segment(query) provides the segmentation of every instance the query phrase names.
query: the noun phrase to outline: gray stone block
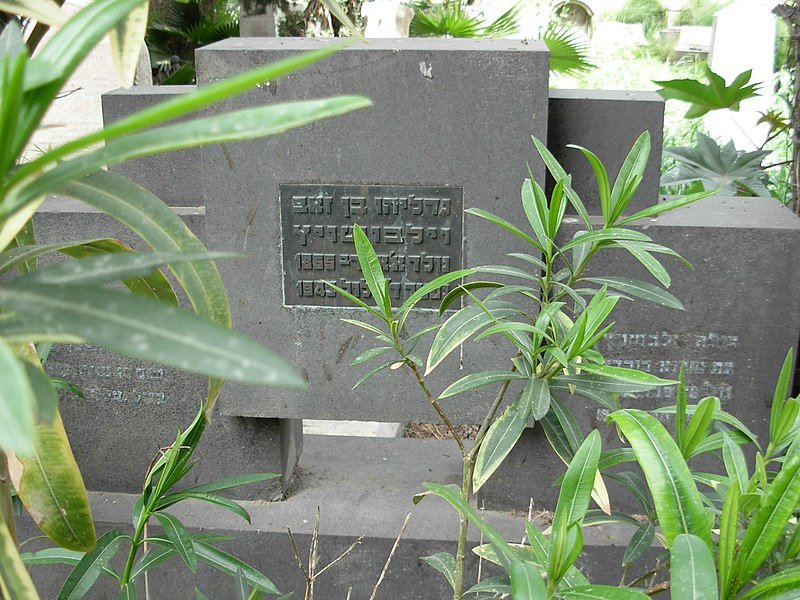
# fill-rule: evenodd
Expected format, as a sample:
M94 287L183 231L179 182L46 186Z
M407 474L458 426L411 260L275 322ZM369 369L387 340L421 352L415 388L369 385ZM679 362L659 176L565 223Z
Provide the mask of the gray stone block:
M434 418L434 412L408 376L381 375L371 384L349 391L368 367L348 368L348 362L373 343L368 333L338 322L341 317L360 318L352 309L314 306L285 306L279 198L279 184L348 185L438 186L463 188L464 208L478 206L518 223L524 220L518 194L534 151L529 135L546 139L547 53L542 44L513 41L443 40L414 39L410 40L378 40L348 48L320 63L226 103L229 108L339 94L362 94L372 99L374 107L304 127L273 138L209 148L203 153L210 247L246 253L247 261L232 268L220 265L232 297L235 325L274 347L279 339L284 356L307 373L311 390L305 394L274 391L263 394L232 385L220 404L226 414L304 418L380 420L402 421ZM307 39L234 39L198 50L200 85L329 42ZM506 252L516 247L510 235L470 215L463 222L463 260L467 266L501 262ZM494 341L454 356L435 373L432 385L439 390L462 375L461 368L490 368L500 354ZM453 402L454 419L461 422L475 421L490 400L475 396L474 401ZM430 311L413 316L409 331L431 322ZM534 174L543 177L543 165L533 162ZM402 216L396 225L408 225Z
M172 152L142 157L112 166L110 170L126 177L149 190L171 206L185 206L189 207L202 205L201 148L190 148ZM160 103L193 91L195 86L181 85L183 86L137 86L126 89L119 89L103 94L101 98L104 124L107 126L113 122ZM197 115L191 115L183 119L191 118Z
M664 100L656 92L634 91L551 89L549 102L547 146L568 174L572 174L572 186L586 205L589 214L601 214L596 182L590 163L578 149L566 148L567 144L580 145L590 150L600 158L613 181L633 143L643 131L649 131L651 138L650 160L637 193L632 199L626 214L632 214L652 204L658 198L664 114ZM554 183L548 174L548 195ZM568 212L574 212L570 205Z
M53 349L46 364L47 373L65 378L83 391L85 400L68 394L62 398L61 412L70 441L88 489L121 492L139 492L148 466L160 449L174 442L178 428L185 428L195 416L206 391L206 378L125 357L90 345L57 345ZM209 427L196 455L201 460L184 483L190 485L243 473L262 472L283 472L289 475L302 446L302 440L290 441L298 425L284 424L282 437L278 419L237 418L218 415ZM128 229L109 217L66 198L51 198L34 217L39 243L106 237L117 238L139 249L144 245ZM238 497L269 499L281 491L281 482L277 480L234 490L230 493ZM189 209L176 208L194 231L202 233L202 218ZM282 484L288 486L288 476Z
M367 598L377 581L407 512L412 514L376 598L447 598L449 587L443 577L419 559L440 551L455 553L458 518L456 511L441 499L428 497L414 507L410 497L421 489L421 480L448 482L460 479L460 462L453 442L430 440L327 438L309 435L304 470L292 495L283 502L263 503L245 502L252 519L251 525L216 507L195 503L178 504L171 510L188 528L212 534L232 535L236 538L219 546L262 570L281 591L302 595L305 582L295 561L286 532L288 526L296 537L302 557L306 555L318 507L320 512L319 569L323 568L362 534L365 538L348 556L320 576L314 588L319 598L344 598L352 586L352 597ZM191 597L195 586L214 599L232 597L233 580L201 565L193 576L177 558L151 570L150 589L153 600ZM584 551L578 561L594 583L618 583L621 555L634 529L623 526L603 526L586 529ZM113 528L127 530L133 497L123 494L91 494L93 513L100 532ZM54 597L65 576L65 568L49 565L33 567L33 576L43 597ZM487 511L483 515L510 541L517 541L524 535L523 516ZM92 598L114 598L114 582L106 577L92 593ZM477 571L476 557L469 552L467 564L467 582L473 582ZM479 532L470 528L469 547L480 544ZM483 577L498 574L494 567L483 562ZM390 468L393 479L376 485L376 475L384 477ZM36 533L28 522L21 529L23 538ZM391 459L401 459L388 468Z
M631 224L631 228L644 232L658 243L674 249L692 263L695 270L688 270L680 261L667 256L663 261L672 277L670 292L683 302L686 311L678 311L638 300L621 300L609 319L617 323L598 345L608 365L639 369L667 379L677 379L681 363L685 370L688 403L695 404L705 396L719 396L722 408L740 418L765 444L768 439L768 421L774 386L789 347L796 347L800 336L800 281L793 260L800 248L800 220L791 211L770 199L711 197L673 212ZM564 470L561 465L545 458L554 456L538 426L527 435L481 493L491 508L526 508L530 497L554 506L557 490L548 486ZM586 275L614 275L654 281L644 268L622 251L615 250L597 261ZM585 433L600 428L605 446L616 443L614 429L605 425L606 410L579 398L567 398ZM667 386L621 401L623 406L652 409L674 403L676 386ZM564 228L562 241L570 238L578 228L577 218ZM672 419L665 416L663 420L671 431Z

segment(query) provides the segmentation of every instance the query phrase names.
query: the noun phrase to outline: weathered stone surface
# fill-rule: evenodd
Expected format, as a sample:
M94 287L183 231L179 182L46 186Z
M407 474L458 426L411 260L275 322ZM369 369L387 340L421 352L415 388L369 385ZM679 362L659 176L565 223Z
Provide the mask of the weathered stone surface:
M338 94L362 94L372 99L374 107L314 124L273 138L209 148L203 153L210 246L247 254L247 260L233 267L220 265L232 297L235 325L273 346L278 342L285 357L309 374L309 393L270 392L265 395L232 385L221 401L221 411L236 415L403 421L435 416L426 397L414 388L413 375L381 374L371 384L349 391L369 366L347 368L349 362L374 343L371 334L340 322L341 317L360 318L364 315L349 309L312 306L285 307L279 201L280 184L428 186L463 189L463 207L482 207L516 223L524 220L518 193L534 151L529 135L546 138L547 86L547 54L542 44L513 41L443 40L372 40L369 45L352 46L318 64L226 103L228 108ZM239 40L225 41L197 51L200 85L328 42L317 40ZM466 266L502 262L505 253L517 247L510 235L476 217L466 216L463 223L463 259ZM463 374L460 369L490 368L502 354L494 341L455 354L435 372L431 385L438 391ZM455 421L476 421L490 400L476 397L451 404ZM433 321L429 311L411 317L409 332ZM532 162L535 175L543 176L542 163ZM322 271L320 278L336 279L336 271ZM370 227L369 214L353 221ZM399 213L397 226L407 224Z
M172 206L198 207L202 205L201 148L189 148L168 153L142 157L112 166L110 170L126 177L147 189ZM106 126L113 122L136 112L195 90L195 86L181 85L183 86L138 86L126 89L118 89L101 95L103 117L103 121ZM197 117L192 115L186 119Z
M650 159L637 193L631 201L626 214L632 214L654 203L658 197L664 114L664 100L655 92L633 91L551 89L549 102L547 146L568 174L572 174L572 186L586 205L589 214L600 214L599 198L594 173L589 162L580 150L565 147L570 143L587 148L597 155L605 166L612 181L622 165L629 149L643 131L649 131L651 138ZM554 181L548 176L548 193L552 188ZM567 212L574 212L570 205Z

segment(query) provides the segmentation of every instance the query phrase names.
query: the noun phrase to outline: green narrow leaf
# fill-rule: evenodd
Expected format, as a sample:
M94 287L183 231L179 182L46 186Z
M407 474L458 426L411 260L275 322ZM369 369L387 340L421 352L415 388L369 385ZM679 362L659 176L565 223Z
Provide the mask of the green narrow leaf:
M627 278L617 277L588 277L581 280L607 286L622 293L646 300L655 304L679 310L684 310L682 303L673 295L652 284Z
M683 438L684 445L683 454L685 458L689 457L694 449L707 435L713 416L714 412L719 410L719 399L712 397L705 397L697 406L697 408L686 427Z
M0 3L0 10L15 15L21 15L54 27L59 27L65 22L66 18L61 12L59 5L51 0L2 0Z
M563 522L567 527L582 520L587 510L594 482L601 450L601 444L600 433L594 429L585 439L576 453L568 468L563 480L553 520L553 532ZM551 555L553 551L554 542L551 536Z
M424 481L423 486L432 493L442 498L448 502L470 521L496 548L502 566L507 569L510 563L516 560L516 556L508 543L503 537L498 530L482 519L479 513L467 502L461 496L461 492L456 485L445 485ZM420 501L416 497L415 502Z
M795 456L785 462L781 469L764 494L748 525L741 543L741 551L736 559L734 568L735 578L730 588L732 594L737 593L761 567L778 540L784 535L787 522L800 501L800 477L796 476L800 468L800 456Z
M0 305L41 320L41 332L72 333L94 343L127 355L191 371L253 384L282 386L290 388L302 388L306 385L283 360L250 338L212 323L197 315L163 303L106 289L73 286L25 285L9 284L0 289Z
M545 251L544 250L539 243L514 225L502 218L482 209L476 208L471 208L464 211L466 213L474 215L489 221L499 226L527 242L541 251Z
M531 415L533 419L538 421L544 417L550 409L551 399L548 380L544 378L533 377L528 384L530 387L530 395Z
M519 561L514 561L510 565L508 570L512 589L512 597L516 600L539 600L547 597L547 590L544 582L538 570L533 564Z
M628 565L639 559L652 544L655 532L655 526L649 519L639 525L638 529L633 534L624 553L622 562L623 566Z
M508 577L494 576L496 577L488 577L475 584L464 593L467 594L477 594L482 592L496 594L511 594L512 591Z
M620 394L626 394L647 391L656 386L651 384L628 382L605 376L581 373L576 375L558 375L551 380L550 384L551 390L566 391L570 391L569 386L575 386L575 394L582 395L587 391L593 391ZM585 367L586 363L581 363L581 368ZM598 399L594 396L591 396L592 399Z
M747 492L749 484L749 475L745 457L741 447L726 433L722 431L723 443L723 460L731 485L738 484L740 491L743 493Z
M691 534L679 534L674 540L670 548L670 594L676 600L718 600L716 572L712 553L705 541Z
M245 578L243 570L241 568L237 568L237 569L234 581L235 581L235 588L236 600L248 600L248 595L249 587Z
M381 347L371 348L367 350L360 354L350 362L350 366L356 366L365 362L367 362L381 355L388 351L394 350L394 348L390 346Z
M546 254L550 254L551 240L546 231L550 229L549 223L545 221L547 213L547 202L543 191L539 185L531 179L525 179L522 186L521 193L522 205L528 221L536 238L539 243L538 248L543 251L547 250Z
M521 311L511 303L495 300L486 300L482 305L472 304L466 306L458 311L447 320L438 331L433 341L427 360L425 375L429 374L448 355L473 334L483 327L500 319L517 314Z
M595 174L595 178L597 183L602 215L606 226L610 226L612 213L611 200L611 190L608 175L604 166L597 156L587 149L582 147L570 144L568 147L575 148L581 151L589 161Z
M590 231L577 231L572 240L566 243L560 248L562 252L577 247L600 242L639 241L647 242L652 241L650 237L635 230L615 228Z
M119 593L118 600L138 600L138 597L135 586L136 583L130 582L121 588Z
M623 382L654 386L652 387L661 386L673 385L679 382L672 380L663 379L645 372L634 369L601 365L597 365L589 363L581 363L580 368L587 372L615 379Z
M13 538L5 522L0 518L0 595L7 598L17 600L39 600L39 596L27 570L19 555L16 542Z
M781 424L781 415L787 395L789 381L791 376L791 368L793 361L793 349L789 348L780 372L778 380L776 384L771 407L770 416L769 432L770 438L774 443L778 444L778 430Z
M165 533L172 543L178 553L192 572L195 573L197 568L197 559L193 544L189 534L185 527L178 518L169 513L159 511L154 514L163 528Z
M335 18L341 22L347 29L353 37L362 40L364 39L361 31L351 20L341 5L335 0L321 0Z
M130 577L131 581L135 581L138 577L153 567L174 556L178 556L175 548L171 546L167 546L151 545L145 553L140 558L132 569Z
M684 443L684 434L686 426L686 393L685 382L684 363L681 362L679 373L679 382L676 396L675 439L679 448L683 453Z
M11 348L0 337L0 371L3 375L0 379L0 449L5 449L17 453L31 453L34 448L33 440L34 428L34 415L36 407L36 400L24 366L14 355Z
M231 576L235 576L237 569L242 570L247 581L250 585L268 594L280 595L280 591L275 586L272 581L253 567L243 562L237 558L203 542L195 541L195 548L198 560L214 568Z
M401 315L399 327L401 330L406 317L411 308L413 308L418 301L431 292L455 280L463 278L475 273L477 269L462 269L439 276L432 281L425 284L406 299L397 312ZM440 309L440 314L444 311Z
M671 279L665 267L651 254L637 244L624 241L618 241L617 245L627 250L635 258L666 288L670 287Z
M112 530L101 536L93 550L87 553L70 574L59 592L58 600L78 600L84 597L92 587L103 570L117 553L122 542L126 539L131 539L128 535L116 530Z
M250 524L250 515L240 504L223 496L208 492L184 490L166 496L158 505L159 510L167 508L181 501L189 499L203 501L220 507L230 511L239 516Z
M649 596L638 590L622 587L598 585L585 585L564 590L561 594L564 600L648 600Z
M438 312L440 316L457 300L463 296L474 290L489 288L505 288L504 284L498 282L486 281L471 281L459 285L450 290L441 300Z
M511 451L523 432L529 420L531 411L530 396L522 392L491 425L477 453L473 476L473 488L477 492L496 470Z
M443 574L453 590L455 589L456 563L454 556L445 552L441 552L430 556L421 557L422 560L437 571Z
M544 430L550 444L565 464L569 464L583 441L584 437L580 427L571 411L555 396L551 396L551 409L540 422Z
M358 224L355 224L353 234L355 246L362 272L370 291L376 302L377 309L383 313L384 320L388 322L391 318L392 312L390 298L385 292L386 279L383 274L382 268L379 260L366 235Z
M526 380L529 378L520 373L516 372L501 370L493 370L474 373L472 373L458 380L449 386L439 395L439 399L450 397L478 387L502 381L515 380Z
M619 221L614 225L619 226L644 218L649 217L670 211L680 207L688 205L701 199L715 194L717 190L708 190L691 194L653 205Z
M354 385L351 389L355 389L364 383L370 378L379 372L386 369L391 367L399 362L395 359L386 362L381 364L371 369L362 376Z
M681 533L690 533L699 537L711 548L711 538L701 497L693 482L691 473L677 446L663 426L656 418L643 411L632 409L624 409L611 414L607 419L615 421L633 449L646 478L652 494L660 524L668 545Z
M642 176L646 167L650 150L650 133L645 130L635 141L619 171L611 193L612 215L612 224L616 221L626 208L636 188L631 189L631 183L638 177Z
M162 253L158 252L136 253L120 252L109 254L102 254L70 261L66 261L43 267L29 274L18 277L14 282L20 284L57 285L101 285L133 277L146 275L165 265L183 262L214 260L237 256L231 253Z
M732 571L737 540L740 490L739 486L732 483L728 488L720 519L720 527L717 562L720 588L720 598L727 599L733 573Z
M59 187L96 172L104 166L110 166L134 158L195 146L251 139L277 134L322 119L339 115L371 105L367 99L353 96L343 96L328 99L265 105L214 115L131 134L122 138L108 142L104 146L60 163L40 177L24 186L9 193L4 204L0 209L0 216L9 215L40 195L56 192Z
M568 179L568 175L545 145L534 136L532 136L532 140L537 150L545 165L555 181L564 180ZM565 186L564 191L573 207L583 223L587 230L592 230L592 225L588 213L584 205L578 196L570 186Z
M742 597L743 599L752 597L763 600L775 598L794 598L800 589L800 566L790 567L775 573L764 578L747 591ZM775 596L771 595L770 592L776 592ZM795 596L790 596L793 592Z

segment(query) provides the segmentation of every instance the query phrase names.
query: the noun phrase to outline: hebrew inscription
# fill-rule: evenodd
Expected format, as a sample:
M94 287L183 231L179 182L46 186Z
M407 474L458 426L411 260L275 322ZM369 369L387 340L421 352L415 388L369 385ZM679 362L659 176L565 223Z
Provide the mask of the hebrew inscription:
M324 283L330 281L354 296L369 302L371 295L358 263L353 237L354 225L358 224L372 243L389 284L389 294L397 305L426 283L441 275L461 268L463 188L438 186L333 185L279 184L282 235L284 299L285 305L353 306L350 302ZM451 286L445 286L423 298L418 306L434 308Z
M686 379L687 400L694 403L707 396L717 396L724 405L734 400L734 396L740 340L738 335L718 332L679 333L675 332L612 332L605 335L600 344L599 350L605 357L608 365L642 370L663 378L677 380L682 365ZM676 393L676 386L663 386L638 395L643 398L654 401L659 405L674 401Z

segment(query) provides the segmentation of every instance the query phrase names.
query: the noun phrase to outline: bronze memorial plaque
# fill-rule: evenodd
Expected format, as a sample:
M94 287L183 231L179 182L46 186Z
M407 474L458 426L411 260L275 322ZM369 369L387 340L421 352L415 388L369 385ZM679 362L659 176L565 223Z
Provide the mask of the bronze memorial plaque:
M351 302L341 296L323 282L329 281L368 303L373 301L359 266L353 241L353 228L356 223L363 228L375 249L388 281L393 304L397 305L427 282L441 275L462 268L462 224L463 188L441 186L307 184L279 184L282 234L284 305L352 306ZM434 308L454 282L420 301L418 306Z

